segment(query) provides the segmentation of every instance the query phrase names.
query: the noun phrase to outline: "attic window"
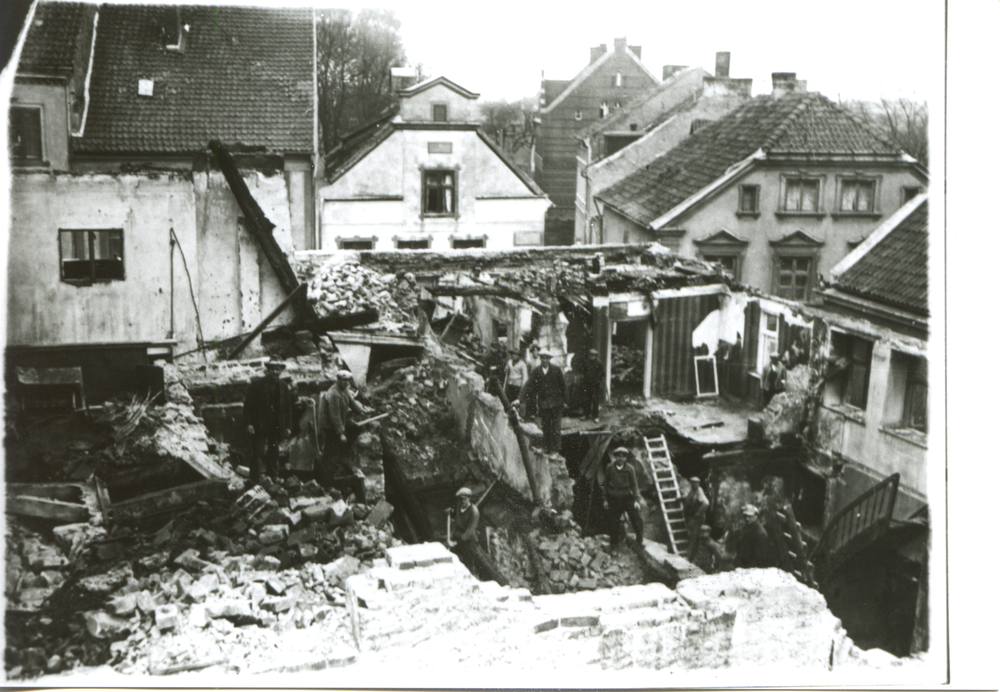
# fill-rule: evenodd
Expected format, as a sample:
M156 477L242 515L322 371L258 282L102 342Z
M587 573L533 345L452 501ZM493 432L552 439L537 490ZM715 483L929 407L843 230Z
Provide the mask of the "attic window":
M43 159L42 134L42 116L41 107L31 106L11 106L9 120L9 147L12 158L18 162L40 163Z
M609 108L607 102L603 102L600 107L599 112L599 117L602 119L606 117L609 112Z
M580 120L582 120L582 110L578 109L575 112L575 119L579 121Z
M143 96L152 97L154 90L154 81L147 79L138 79L138 95Z
M433 104L433 122L448 122L448 110L446 104Z

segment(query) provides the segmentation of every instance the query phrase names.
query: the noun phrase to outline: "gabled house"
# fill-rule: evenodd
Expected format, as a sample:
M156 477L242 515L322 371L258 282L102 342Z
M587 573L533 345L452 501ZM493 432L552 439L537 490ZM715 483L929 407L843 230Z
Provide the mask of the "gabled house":
M699 67L664 66L662 82L629 102L607 119L598 121L578 136L575 243L599 243L597 213L594 196L638 169L645 166L686 138L693 130L724 115L751 98L752 79L729 78L730 53L720 51L716 56L716 70L714 76Z
M119 370L249 331L287 296L280 272L250 231L263 220L276 227L267 239L287 254L313 245L315 211L312 170L316 163L315 77L312 11L251 7L168 6L40 2L29 17L10 105L12 182L7 321L8 365L81 365L88 392L114 389ZM236 168L230 169L244 189L240 201L221 170L213 140L234 153ZM248 219L247 196L251 196L260 218Z
M546 244L573 244L574 206L577 171L576 157L577 145L576 136L594 123L609 118L630 100L658 84L659 80L641 63L641 46L628 46L625 38L615 38L613 51L608 51L606 43L591 49L589 64L571 80L542 80L539 107L540 128L536 142L537 165L536 179L555 205L548 214Z
M643 242L656 239L676 251L720 263L735 279L781 297L802 301L811 300L822 275L826 275L884 219L927 187L927 173L917 161L878 135L821 94L807 92L793 73L775 73L773 94L756 97L716 121L704 124L680 143L596 195L600 224L598 235L602 243Z
M318 192L321 206L320 248L355 250L501 248L542 244L545 210L551 205L542 190L481 130L478 95L441 76L398 91L399 106L388 110L381 119L350 135L326 157L328 176Z

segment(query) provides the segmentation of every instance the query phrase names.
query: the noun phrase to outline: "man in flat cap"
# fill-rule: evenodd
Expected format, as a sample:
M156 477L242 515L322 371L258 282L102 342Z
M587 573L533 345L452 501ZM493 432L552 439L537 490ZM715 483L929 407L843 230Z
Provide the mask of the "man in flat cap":
M598 359L599 353L597 349L591 347L586 354L579 354L573 361L573 369L579 375L580 391L580 402L582 407L581 420L592 418L595 422L599 422L600 397L604 390L605 372L604 364Z
M740 535L736 553L735 568L761 568L770 566L768 535L759 520L759 509L750 503L741 508L744 519L744 526Z
M328 488L337 476L346 474L342 466L348 466L347 473L360 474L360 469L352 463L353 459L350 453L354 435L349 426L348 417L351 412L361 415L367 414L370 410L355 400L349 389L354 377L348 370L339 370L337 374L337 381L320 397L319 418L319 428L323 437L323 452L317 475L319 482Z
M635 470L628 461L630 453L626 447L618 447L612 453L612 461L604 470L604 481L601 486L603 496L603 506L612 516L611 537L611 547L617 546L623 535L621 517L623 513L627 515L635 533L637 543L641 546L643 542L643 524L640 512L640 497Z
M277 479L279 468L279 442L290 433L292 418L292 395L290 386L279 378L286 365L279 360L272 359L265 364L265 376L253 379L248 387L243 406L244 423L250 439L251 452L250 471L250 480L255 484L259 484L266 467L267 476Z
M782 363L780 354L773 352L770 356L770 362L766 367L763 374L762 383L762 390L764 405L765 409L777 393L784 392L786 388L787 370L784 364Z
M687 519L688 533L690 541L689 545L688 558L693 562L697 556L702 536L701 528L705 524L710 503L702 488L699 477L691 477L689 481L690 489L684 500L683 506L685 515Z
M539 414L543 436L543 449L547 452L561 452L561 434L562 412L566 396L566 384L561 369L552 364L552 354L547 350L540 351L541 364L532 373L522 393L528 403L529 410L535 408ZM530 406L535 401L535 407Z

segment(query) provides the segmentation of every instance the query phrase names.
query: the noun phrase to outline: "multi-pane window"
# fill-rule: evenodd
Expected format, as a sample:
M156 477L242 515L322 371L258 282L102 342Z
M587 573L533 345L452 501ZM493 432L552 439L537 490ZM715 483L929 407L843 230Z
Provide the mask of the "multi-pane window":
M349 239L338 239L338 243L341 250L353 250L357 251L372 250L374 246L374 241L370 238L353 238Z
M439 215L446 216L455 214L456 174L455 170L429 170L424 172L423 209L423 213L427 215Z
M97 281L124 280L124 252L123 233L122 229L104 230L72 230L60 229L59 235L61 281L87 284Z
M448 120L447 104L433 104L433 122L447 122Z
M16 161L39 161L43 160L42 138L41 107L12 106L10 110L9 129L9 146L11 157Z
M794 300L804 300L808 298L813 267L813 258L806 256L783 256L778 258L777 277L777 288L776 292L779 297Z
M420 239L398 240L397 241L396 245L398 249L429 249L429 240L425 238L426 239Z
M759 193L760 189L759 185L739 185L739 194L738 211L741 213L757 213L759 210Z
M837 371L828 381L828 394L826 400L828 404L844 405L862 410L866 409L872 350L872 342L862 338L834 331L831 336L832 355Z
M841 184L839 207L840 212L872 212L875 207L876 181L872 179L843 179Z
M782 202L782 210L789 212L815 212L819 210L820 179L812 178L785 178L784 198Z

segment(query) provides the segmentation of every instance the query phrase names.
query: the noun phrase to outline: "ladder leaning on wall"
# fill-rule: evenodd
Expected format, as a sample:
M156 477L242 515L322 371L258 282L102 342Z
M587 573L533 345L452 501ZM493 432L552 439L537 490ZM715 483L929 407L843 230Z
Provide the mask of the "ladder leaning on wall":
M651 465L661 510L667 530L670 550L676 554L686 556L688 550L689 540L687 526L684 515L682 501L675 471L670 456L665 436L652 437L644 437L645 448Z

